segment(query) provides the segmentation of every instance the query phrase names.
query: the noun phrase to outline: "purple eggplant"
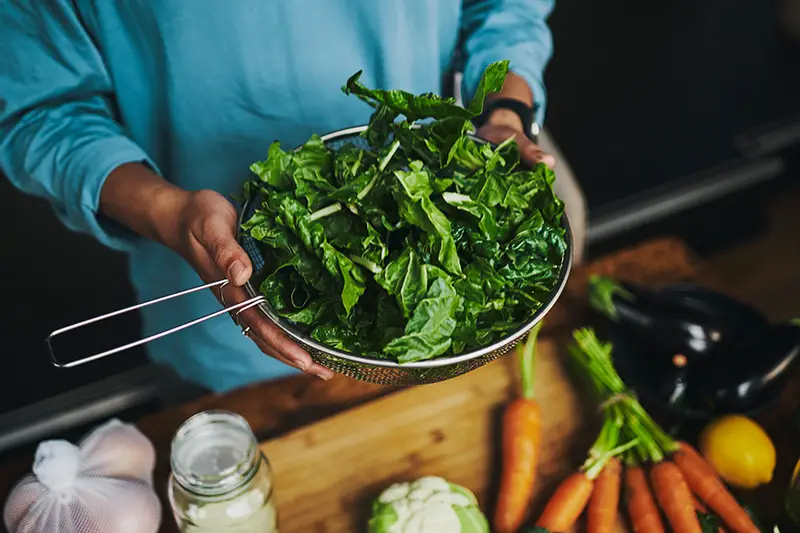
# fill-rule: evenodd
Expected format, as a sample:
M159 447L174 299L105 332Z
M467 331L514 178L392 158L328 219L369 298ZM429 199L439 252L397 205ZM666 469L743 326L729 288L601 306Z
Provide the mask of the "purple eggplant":
M710 418L724 412L757 412L779 395L800 357L800 322L790 322L772 325L756 310L722 294L696 285L682 284L667 286L656 290L600 277L592 277L589 291L591 307L607 319L604 326L615 347L615 360L622 376L637 392L673 415L695 418Z
M739 346L764 333L770 327L765 318L750 307L713 291L686 284L667 286L659 290L652 290L635 284L623 283L604 277L591 277L589 285L589 299L591 307L618 325L621 329L645 342L658 345L661 351L673 354L683 354L692 362L697 358L710 358L733 351Z

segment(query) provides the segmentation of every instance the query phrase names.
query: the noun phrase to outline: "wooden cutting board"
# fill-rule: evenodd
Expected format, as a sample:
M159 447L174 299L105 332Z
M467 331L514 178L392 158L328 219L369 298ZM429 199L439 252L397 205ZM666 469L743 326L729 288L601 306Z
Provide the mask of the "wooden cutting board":
M451 381L407 389L263 443L262 448L273 463L281 533L353 533L365 531L372 501L389 483L436 474L472 489L489 517L494 507L499 465L499 432L502 409L511 397L516 386L512 357L507 357ZM590 399L579 397L563 365L564 345L553 340L541 340L536 370L536 395L543 409L542 444L538 478L532 512L537 515L557 482L580 465L599 428ZM626 531L620 523L619 532Z

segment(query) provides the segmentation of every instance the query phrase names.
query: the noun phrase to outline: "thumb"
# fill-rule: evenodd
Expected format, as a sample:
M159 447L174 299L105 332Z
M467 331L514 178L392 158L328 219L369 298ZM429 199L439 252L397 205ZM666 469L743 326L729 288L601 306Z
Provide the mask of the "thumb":
M215 264L231 283L236 286L241 286L249 279L252 273L252 264L246 253L234 238L234 228L223 217L211 217L204 229L202 243L212 257Z

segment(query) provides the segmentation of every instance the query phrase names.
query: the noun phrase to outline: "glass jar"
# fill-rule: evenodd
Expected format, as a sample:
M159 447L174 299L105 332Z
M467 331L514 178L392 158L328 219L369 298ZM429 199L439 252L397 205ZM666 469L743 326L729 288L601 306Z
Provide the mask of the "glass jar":
M171 445L171 472L168 489L169 499L180 533L226 532L231 533L277 533L277 514L273 499L272 472L269 462L260 450L254 434L246 421L239 414L223 411L206 411L189 418L176 432Z

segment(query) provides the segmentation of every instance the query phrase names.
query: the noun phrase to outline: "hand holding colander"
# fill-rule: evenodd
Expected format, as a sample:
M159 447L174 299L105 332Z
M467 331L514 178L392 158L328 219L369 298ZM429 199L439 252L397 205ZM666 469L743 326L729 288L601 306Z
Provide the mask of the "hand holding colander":
M220 280L146 302L62 328L51 333L47 341L54 365L63 368L75 367L152 341L229 312L237 323L239 314L248 309L257 308L292 340L306 350L315 362L336 372L361 380L381 384L402 386L437 382L455 377L475 369L509 352L550 310L564 289L572 263L572 244L567 215L561 220L566 231L566 248L555 286L544 303L530 319L509 335L489 345L467 351L460 354L403 364L389 360L349 353L320 343L299 330L269 307L264 296L259 294L256 283L266 264L259 243L241 229L241 223L249 219L262 202L256 194L245 202L240 213L237 239L247 253L253 265L254 274L244 287L250 298L178 326L128 344L70 362L60 361L54 354L51 341L56 336L93 323L205 289L221 288L229 283L227 279ZM368 146L360 134L367 126L363 126L331 133L321 138L334 151L348 143L364 147ZM248 334L248 327L242 332Z

